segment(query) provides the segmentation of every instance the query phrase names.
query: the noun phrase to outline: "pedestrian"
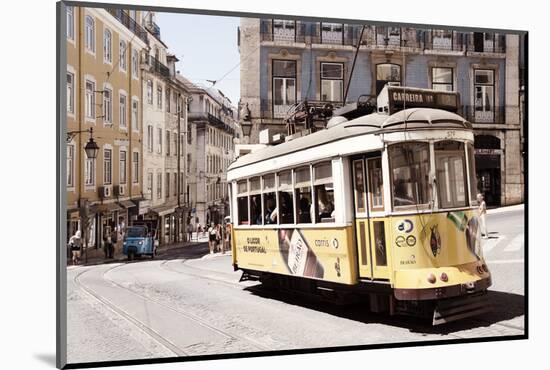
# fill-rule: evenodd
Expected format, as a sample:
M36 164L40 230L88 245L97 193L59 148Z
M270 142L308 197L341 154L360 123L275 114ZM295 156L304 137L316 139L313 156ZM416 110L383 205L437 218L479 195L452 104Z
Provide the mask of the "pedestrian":
M105 227L103 235L103 247L104 255L105 259L109 258L109 251L111 247L110 247L112 243L110 227Z
M111 241L111 242L109 246L108 254L110 259L114 258L114 251L116 243L117 243L119 234L116 227L115 227L113 223L111 230L111 235L110 233Z
M209 246L210 254L213 254L214 252L216 242L216 238L217 232L215 226L212 224L211 223L208 229L209 241Z
M188 223L187 226L187 241L190 242L191 242L192 238L193 229L193 225L190 223Z
M216 251L221 252L222 233L222 228L220 223L216 224Z
M231 246L230 247L231 239L231 223L229 222L227 222L225 228L224 246L222 250L222 254L224 254L226 250L230 250Z
M72 255L72 263L73 265L77 265L79 263L81 246L82 246L81 231L77 230L73 236L69 239L69 244L68 242Z
M482 194L478 193L477 195L478 207L478 211L480 223L481 234L483 238L488 238L488 235L486 221L486 215L487 211L485 202L484 197Z

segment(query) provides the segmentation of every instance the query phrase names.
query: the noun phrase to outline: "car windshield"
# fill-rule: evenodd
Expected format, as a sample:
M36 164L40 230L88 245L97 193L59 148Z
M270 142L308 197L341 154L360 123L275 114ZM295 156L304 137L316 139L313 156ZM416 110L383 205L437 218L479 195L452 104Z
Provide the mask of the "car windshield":
M131 227L127 229L127 233L126 236L129 237L145 237L146 235L146 228L142 227Z

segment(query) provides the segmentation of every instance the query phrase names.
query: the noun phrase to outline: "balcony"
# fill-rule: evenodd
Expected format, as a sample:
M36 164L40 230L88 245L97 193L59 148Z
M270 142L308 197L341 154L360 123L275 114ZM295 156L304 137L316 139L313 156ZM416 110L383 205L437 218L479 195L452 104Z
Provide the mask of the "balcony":
M492 110L482 110L478 107L472 106L463 106L463 117L472 123L500 124L505 124L505 107L503 106L494 107Z
M121 9L107 8L105 10L117 19L121 23L127 28L131 31L139 38L147 44L149 43L148 38L147 31L142 27L133 19L125 12Z
M154 56L147 54L145 54L145 64L149 66L151 72L157 73L164 77L169 78L170 78L170 71L168 67L167 67L156 58Z
M188 122L195 122L199 124L205 124L207 123L213 126L224 130L229 133L234 134L234 129L230 125L225 123L220 119L213 115L209 113L203 112L189 112L188 115Z
M160 28L155 22L147 22L146 27L156 38L161 39Z

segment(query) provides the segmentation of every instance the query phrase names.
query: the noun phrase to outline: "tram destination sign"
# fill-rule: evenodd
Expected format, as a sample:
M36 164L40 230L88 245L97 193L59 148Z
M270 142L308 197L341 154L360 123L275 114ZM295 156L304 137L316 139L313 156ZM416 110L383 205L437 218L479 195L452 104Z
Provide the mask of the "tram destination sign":
M387 94L384 98L383 96L381 101L385 103L387 97L387 105L389 114L408 108L428 108L441 109L457 113L459 104L459 97L457 92L447 92L423 89L393 86L387 86L381 93L381 95L385 93Z

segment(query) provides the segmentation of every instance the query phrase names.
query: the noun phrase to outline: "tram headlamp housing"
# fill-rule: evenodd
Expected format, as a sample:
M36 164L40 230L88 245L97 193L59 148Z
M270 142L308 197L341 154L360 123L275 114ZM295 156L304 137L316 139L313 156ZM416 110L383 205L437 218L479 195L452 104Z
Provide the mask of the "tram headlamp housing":
M436 281L436 276L432 273L430 273L427 278L427 281L432 284L434 284Z
M449 279L447 274L444 272L442 272L440 276L441 281L446 282L448 282Z

